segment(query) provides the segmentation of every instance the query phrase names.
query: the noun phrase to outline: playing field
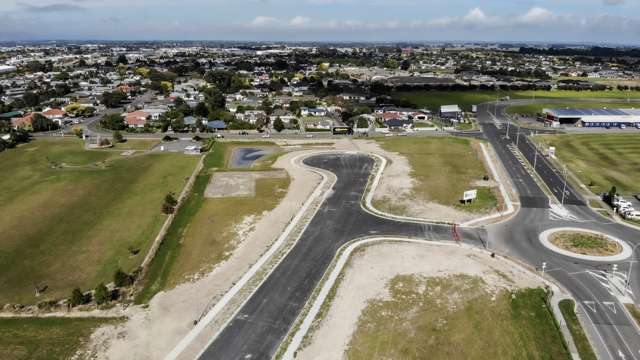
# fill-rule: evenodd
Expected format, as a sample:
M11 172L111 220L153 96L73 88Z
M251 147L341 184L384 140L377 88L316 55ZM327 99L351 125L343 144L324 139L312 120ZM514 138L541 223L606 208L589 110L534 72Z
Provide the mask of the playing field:
M547 294L541 289L525 289L512 292L504 290L494 293L490 292L481 278L462 275L432 278L408 275L397 275L388 285L389 295L382 299L371 300L360 316L357 327L351 337L345 356L350 359L571 359L546 300Z
M566 164L577 177L595 193L605 192L615 185L620 193L627 194L634 194L640 192L640 140L640 132L626 134L591 134L569 135L537 136L536 140L545 146L555 146L557 155L562 162Z
M180 154L149 154L137 156L122 156L116 151L84 150L82 141L75 139L38 139L21 147L0 153L0 167L3 174L0 179L0 264L0 303L32 303L48 299L67 298L75 286L87 291L101 282L109 283L118 267L130 272L139 265L166 216L161 213L161 205L167 192L179 193L193 170L199 158ZM35 286L45 290L42 296L35 298ZM136 256L129 250L139 250Z
M0 359L9 360L19 360L23 359L38 360L61 360L71 358L74 354L89 338L94 329L101 325L111 323L117 323L119 319L81 318L59 318L50 317L46 318L0 318Z
M546 108L555 108L559 109L566 108L585 108L590 109L613 108L636 108L640 107L640 102L633 103L617 101L613 102L593 101L578 101L566 102L561 102L540 103L534 104L510 106L506 111L511 114L528 115L532 115L540 113Z
M459 137L396 137L379 139L380 146L385 150L398 153L406 157L411 165L411 171L410 175L417 183L413 190L417 198L438 203L447 206L454 206L467 211L486 211L497 207L497 200L488 187L475 187L474 182L480 181L489 173L485 168L478 152L472 145L473 140ZM472 188L478 188L478 197L471 205L461 205L459 201L462 196L463 192Z
M207 154L204 168L197 178L189 198L180 209L170 229L151 266L143 289L135 301L142 303L147 302L159 291L170 288L183 281L187 277L211 268L229 256L237 244L239 231L248 231L242 224L245 219L254 219L264 212L273 209L285 195L289 184L289 177L257 179L255 196L237 197L207 198L203 195L214 171L227 171L231 151L237 147L252 147L252 143L225 143L217 142L212 153ZM252 168L245 169L245 171L269 170L280 152L276 152L258 160Z
M452 104L456 104L462 107L464 111L470 111L472 106L485 102L496 101L496 99L508 96L512 99L529 99L533 98L566 99L572 98L597 99L620 99L625 100L629 98L640 98L640 92L634 91L540 91L432 91L421 90L417 91L400 91L392 93L392 97L395 99L403 100L416 107L421 108L426 108L432 111L438 111L440 106Z

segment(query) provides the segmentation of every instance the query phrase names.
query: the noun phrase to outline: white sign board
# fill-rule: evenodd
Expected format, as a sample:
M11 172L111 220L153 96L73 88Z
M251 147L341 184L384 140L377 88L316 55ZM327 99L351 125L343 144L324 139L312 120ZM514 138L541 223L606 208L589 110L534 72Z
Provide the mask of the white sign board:
M463 196L463 200L466 201L472 200L476 198L477 196L477 190L475 189L471 190L469 190L464 192Z
M555 158L556 148L554 147L549 147L548 152L549 157L554 158Z

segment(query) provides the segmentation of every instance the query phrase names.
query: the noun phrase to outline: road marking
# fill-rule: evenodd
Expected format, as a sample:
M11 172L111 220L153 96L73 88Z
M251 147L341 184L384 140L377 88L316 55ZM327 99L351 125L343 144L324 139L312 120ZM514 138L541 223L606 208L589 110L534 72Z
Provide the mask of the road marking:
M588 308L594 313L597 313L596 306L595 302L593 301L583 301L583 304Z
M610 310L612 312L615 314L617 314L617 308L615 303L613 302L602 302L603 305L607 306Z

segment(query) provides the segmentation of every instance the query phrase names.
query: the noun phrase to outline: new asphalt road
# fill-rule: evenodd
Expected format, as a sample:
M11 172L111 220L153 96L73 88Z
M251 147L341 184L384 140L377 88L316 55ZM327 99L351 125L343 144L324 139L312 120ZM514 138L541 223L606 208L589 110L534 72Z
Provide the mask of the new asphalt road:
M640 291L640 279L636 272L628 273L631 262L636 260L635 254L629 259L618 263L618 273L612 274L612 264L580 260L555 253L544 247L539 240L539 234L544 230L560 227L573 227L595 230L610 234L629 243L633 247L640 243L640 232L611 221L597 214L587 207L578 193L564 179L562 172L557 170L546 158L535 149L525 135L528 131L511 124L508 139L504 106L498 107L498 116L491 115L492 106L479 107L479 118L486 136L496 150L520 194L521 210L510 221L488 227L489 248L498 252L510 255L539 268L546 261L546 272L571 293L578 302L579 309L592 326L587 326L587 330L601 358L622 359L640 359L640 338L638 330L613 293L608 277L615 276L627 280L634 295ZM558 202L564 201L566 211L555 211L544 205L542 199L545 195L533 178L530 169L525 164L537 165L534 169ZM518 141L517 132L521 135Z
M335 154L314 156L305 160L307 165L331 171L337 175L337 181L330 196L323 204L291 251L258 289L229 324L210 345L202 355L202 359L268 359L272 357L340 247L347 242L360 237L389 235L438 240L450 240L452 236L450 227L442 225L430 225L398 222L377 217L361 209L361 200L374 164L373 158L361 155ZM462 231L461 236L468 242L480 243L475 232Z
M612 292L608 278L612 264L579 260L554 253L543 246L537 236L546 229L568 226L603 231L626 241L633 246L639 243L638 232L608 220L588 209L579 195L556 169L535 151L524 135L527 130L520 130L522 138L517 138L517 127L510 127L511 134L507 137L504 118L498 110L498 119L490 113L487 106L480 106L479 117L485 136L492 144L518 190L521 210L509 221L479 229L460 229L464 242L484 246L483 239L489 240L487 247L491 250L506 254L538 268L545 261L547 276L551 276L576 298L580 311L590 323L586 328L601 358L624 359L640 359L640 338L637 329ZM305 159L305 164L336 173L337 181L329 196L291 251L262 284L226 327L209 345L200 357L204 359L271 359L341 245L353 239L369 236L404 236L429 240L451 240L451 229L447 226L399 222L377 217L366 212L361 207L361 199L373 166L373 160L368 156L349 154L324 154ZM564 202L566 210L559 212L549 207L549 199L535 181L524 159L536 164L536 170L555 198ZM634 294L640 291L640 278L632 272L627 279ZM634 256L630 259L619 263L619 277L625 277Z

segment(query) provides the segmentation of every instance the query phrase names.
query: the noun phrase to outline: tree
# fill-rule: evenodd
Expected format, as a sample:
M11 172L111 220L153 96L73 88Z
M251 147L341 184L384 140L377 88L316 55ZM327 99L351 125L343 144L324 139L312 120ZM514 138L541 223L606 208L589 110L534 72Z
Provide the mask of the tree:
M95 288L94 293L94 298L97 304L101 305L111 300L109 294L109 292L106 286L102 283L101 283Z
M401 70L405 70L405 71L409 70L409 69L411 65L410 61L405 59L405 60L402 61L400 67Z
M114 282L116 287L126 287L132 285L133 281L133 277L122 270L118 268L114 274Z
M204 90L205 100L209 106L211 110L220 109L224 109L226 101L221 91L215 87L211 87Z
M279 116L277 116L273 124L273 128L278 132L281 132L285 127L283 122Z
M101 100L102 104L106 106L108 108L116 107L121 104L122 101L126 98L126 94L118 90L117 91L109 92L104 92L102 95Z
M49 119L43 115L39 113L34 113L32 116L32 128L34 132L47 131L54 130L59 127L57 123Z
M363 117L358 117L357 123L357 127L360 128L368 128L369 126L369 124L367 119Z
M196 106L194 110L194 114L199 117L205 118L208 116L209 112L209 111L205 103L203 102L199 102Z
M123 135L119 132L121 131L115 131L112 138L114 143L122 143L124 140Z
M178 202L175 198L173 194L172 193L168 193L165 197L165 203L166 203L172 206L176 206Z
M116 64L120 65L120 64L124 65L128 65L128 61L125 55L123 54L121 54L117 57Z
M87 303L86 302L86 298L79 288L74 288L72 292L71 298L69 300L70 305L73 307Z
M27 107L34 107L40 104L40 95L34 92L25 92L22 97L22 99L24 103Z
M121 130L125 129L124 119L121 115L116 113L117 114L108 114L104 115L100 122L100 126L106 129L113 130Z
M261 109L268 115L270 115L271 114L273 110L273 106L272 102L268 99L264 99L261 105Z

